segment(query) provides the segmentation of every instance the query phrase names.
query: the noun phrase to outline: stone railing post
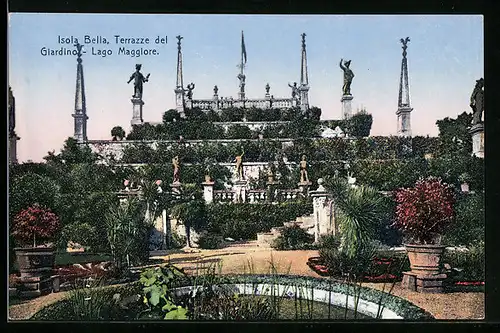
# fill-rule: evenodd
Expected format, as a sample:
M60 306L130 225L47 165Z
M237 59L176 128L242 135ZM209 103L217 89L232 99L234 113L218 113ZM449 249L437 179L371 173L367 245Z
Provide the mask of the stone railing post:
M212 203L214 198L214 191L213 193L214 186L214 182L209 178L211 177L206 177L205 182L202 183L204 190L204 192L203 193L205 202L208 204Z
M327 228L329 224L329 215L327 211L329 207L325 207L325 201L327 200L328 194L326 190L323 185L323 180L321 177L318 181L318 186L317 190L310 191L309 193L313 200L313 207L314 227L314 231L315 243L319 242L320 235L327 234Z

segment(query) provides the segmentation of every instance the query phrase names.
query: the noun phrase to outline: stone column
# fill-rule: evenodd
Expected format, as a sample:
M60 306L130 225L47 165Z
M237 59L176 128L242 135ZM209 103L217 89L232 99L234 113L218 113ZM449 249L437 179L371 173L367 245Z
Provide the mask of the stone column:
M313 199L313 205L314 227L314 231L315 243L319 242L319 236L327 233L325 226L328 226L329 222L327 218L327 214L325 205L328 195L326 190L323 185L323 180L321 177L318 181L318 189L310 192L310 195Z
M175 182L169 185L172 189L172 194L175 196L180 196L181 192L181 188L182 184L179 182Z
M473 155L480 158L484 158L484 127L483 123L480 123L473 125L469 131L472 137L472 143Z
M309 189L312 184L312 182L308 181L304 182L299 182L298 185L299 189L300 189L302 194L306 197L309 195Z
M245 180L236 180L234 184L235 191L234 202L238 203L242 203L246 202L246 193L247 181Z
M15 133L9 136L9 162L12 164L16 164L18 163L17 156L17 141L20 139Z
M276 196L276 186L280 184L280 182L275 180L273 176L269 176L268 180L266 183L268 191L268 194L267 201L272 202L276 200L277 199Z
M342 107L342 119L350 119L352 116L352 104L353 96L351 95L343 95L341 99Z
M202 183L204 190L204 199L207 204L209 204L213 202L213 193L214 183L209 177Z
M143 108L144 102L139 98L132 98L131 101L133 105L133 116L131 121L131 125L138 125L143 123Z

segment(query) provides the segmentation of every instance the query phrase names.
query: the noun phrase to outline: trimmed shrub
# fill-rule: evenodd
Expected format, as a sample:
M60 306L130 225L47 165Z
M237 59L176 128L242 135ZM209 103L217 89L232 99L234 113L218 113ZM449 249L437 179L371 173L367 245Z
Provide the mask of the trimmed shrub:
M213 233L203 233L205 234L201 234L197 242L199 247L203 249L218 249L222 247L223 243L223 239L221 235Z
M275 205L271 204L254 204L244 203L240 204L228 203L214 203L207 206L207 218L208 222L207 227L207 231L221 234L224 238L229 237L236 239L256 239L258 232L269 232L271 228L282 226L284 222L295 220L299 216L307 215L312 213L312 204L307 202L288 202Z
M272 245L272 247L278 250L292 250L301 249L310 244L314 241L314 237L298 226L294 226L290 227L286 227L281 231L281 235L276 239Z

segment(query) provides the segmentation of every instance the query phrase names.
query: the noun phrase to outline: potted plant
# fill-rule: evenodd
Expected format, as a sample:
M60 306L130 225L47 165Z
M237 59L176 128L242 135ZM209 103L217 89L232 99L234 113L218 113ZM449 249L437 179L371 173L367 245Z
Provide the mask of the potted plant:
M453 220L454 216L454 212L453 205L455 201L454 193L452 187L442 182L440 178L430 177L416 182L415 187L411 188L401 189L396 191L396 218L394 226L402 231L406 239L405 246L410 262L411 272L417 275L436 275L440 273L440 260L446 246L441 245L441 236L443 232Z
M19 269L22 277L37 277L51 273L54 266L55 257L53 245L49 243L54 237L60 226L60 221L57 215L49 209L42 207L36 204L23 210L16 215L13 220L11 230L12 235L21 247L14 248Z
M468 173L462 173L458 178L459 181L461 185L461 188L462 192L469 192L469 187L470 177Z

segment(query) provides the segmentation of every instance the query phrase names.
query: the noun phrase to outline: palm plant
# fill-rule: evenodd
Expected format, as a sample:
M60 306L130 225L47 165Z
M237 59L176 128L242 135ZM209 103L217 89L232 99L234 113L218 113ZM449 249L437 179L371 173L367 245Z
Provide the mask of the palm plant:
M145 219L145 202L134 198L129 198L119 205L111 207L105 216L107 234L115 264L119 269L123 268L124 261L129 268L132 261L140 261L146 256L147 250L147 235L151 225Z

